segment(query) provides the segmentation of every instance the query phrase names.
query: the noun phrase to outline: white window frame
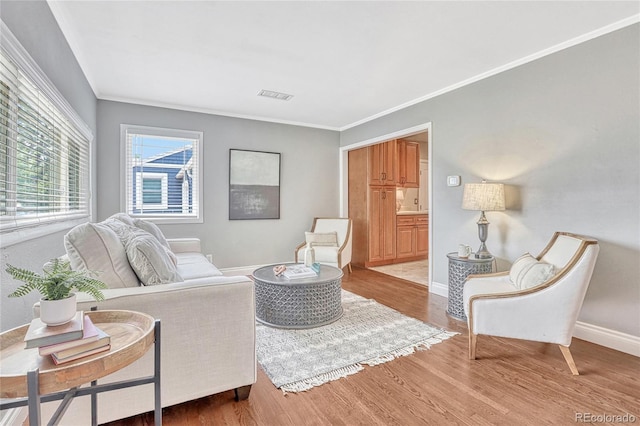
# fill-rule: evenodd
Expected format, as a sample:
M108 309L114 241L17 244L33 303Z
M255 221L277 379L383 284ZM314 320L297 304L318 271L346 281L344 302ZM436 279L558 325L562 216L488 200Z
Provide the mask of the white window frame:
M167 173L141 172L136 172L136 197L135 208L139 210L149 209L150 210L164 210L168 208L168 178ZM161 180L161 203L159 204L144 203L143 198L143 190L142 192L143 184L145 179Z
M91 180L92 172L92 148L94 136L91 130L20 43L4 23L0 20L0 46L2 53L14 63L25 77L31 82L78 134L86 140L86 144L82 146L86 160L86 173L81 173L79 183L84 189L85 197L83 201L85 208L72 212L62 212L20 216L6 215L0 221L0 234L2 234L2 248L31 239L44 236L67 229L75 225L91 220L92 214L91 190L93 185Z
M167 224L203 223L203 132L199 131L163 128L130 124L121 124L121 142L121 205L120 211L125 212L134 217L144 218L153 222ZM129 134L138 134L159 137L186 139L193 141L193 157L195 158L192 175L193 182L192 193L193 212L173 213L132 213L133 209L138 207L138 193L134 203L133 199L133 181L134 177L131 171L134 161L131 154L131 148L128 143ZM168 188L167 190L167 206L168 204ZM145 170L144 175L150 175ZM164 203L164 188L163 190L163 205Z

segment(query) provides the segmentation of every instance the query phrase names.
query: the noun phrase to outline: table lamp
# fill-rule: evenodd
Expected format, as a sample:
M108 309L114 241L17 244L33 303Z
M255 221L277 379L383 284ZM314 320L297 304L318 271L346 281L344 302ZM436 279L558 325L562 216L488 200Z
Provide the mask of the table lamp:
M477 222L479 238L481 242L480 247L476 253L475 257L482 259L491 257L490 253L487 249L485 243L488 233L488 227L489 223L485 215L485 211L501 211L505 210L505 206L504 185L497 183L488 183L484 181L481 183L464 184L462 208L466 210L482 211L479 221Z

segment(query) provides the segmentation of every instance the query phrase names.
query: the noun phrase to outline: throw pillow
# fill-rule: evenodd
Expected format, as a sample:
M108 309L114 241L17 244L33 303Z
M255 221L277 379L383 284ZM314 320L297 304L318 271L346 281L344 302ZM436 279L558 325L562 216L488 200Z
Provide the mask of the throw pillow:
M305 237L307 245L311 243L315 246L329 246L338 247L337 231L327 232L323 233L317 232L305 232Z
M109 217L107 220L112 219L118 220L130 226L134 226L133 218L127 214L123 213L116 213Z
M545 262L539 261L528 253L527 253L516 259L509 272L510 279L516 288L521 289L527 289L541 284L551 278L552 278L555 273L555 269L554 265Z
M133 269L143 285L151 285L164 284L183 281L176 269L176 266L168 255L166 250L154 236L144 231L133 235L125 242L125 247L128 259Z
M108 227L102 224L84 223L73 228L64 236L64 244L72 270L91 271L97 272L97 279L101 280L110 288L135 287L139 286L139 280L129 264L125 249L118 236Z
M112 217L111 217L106 220L100 223L102 225L109 228L117 235L121 242L124 248L125 243L130 237L130 236L138 231L143 232L138 228L132 225L128 225L125 223Z
M509 276L511 281L515 286L519 288L519 282L521 278L529 267L537 261L530 253L526 253L516 259L510 269Z
M135 219L133 222L135 226L149 233L158 239L159 242L165 247L170 250L170 246L167 240L162 232L158 226L154 223L140 219Z
M551 278L555 275L555 269L554 265L544 262L539 261L535 263L529 268L520 281L520 289L526 289L531 288L543 283Z

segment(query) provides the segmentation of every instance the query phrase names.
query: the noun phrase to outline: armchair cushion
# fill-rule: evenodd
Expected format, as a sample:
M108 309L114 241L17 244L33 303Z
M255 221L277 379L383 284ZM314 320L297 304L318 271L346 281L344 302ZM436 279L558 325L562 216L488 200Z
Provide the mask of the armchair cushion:
M323 246L338 247L338 242L337 231L331 232L305 232L306 244L313 244L313 247Z

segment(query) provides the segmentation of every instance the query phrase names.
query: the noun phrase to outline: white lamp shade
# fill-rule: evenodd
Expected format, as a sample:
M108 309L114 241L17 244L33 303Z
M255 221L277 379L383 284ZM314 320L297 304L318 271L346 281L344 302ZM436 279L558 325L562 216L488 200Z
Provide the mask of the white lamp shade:
M504 185L499 183L486 183L472 183L464 185L462 208L466 210L487 211L500 211L505 210L505 206Z
M404 193L402 189L397 189L396 192L396 200L399 201L404 201Z

